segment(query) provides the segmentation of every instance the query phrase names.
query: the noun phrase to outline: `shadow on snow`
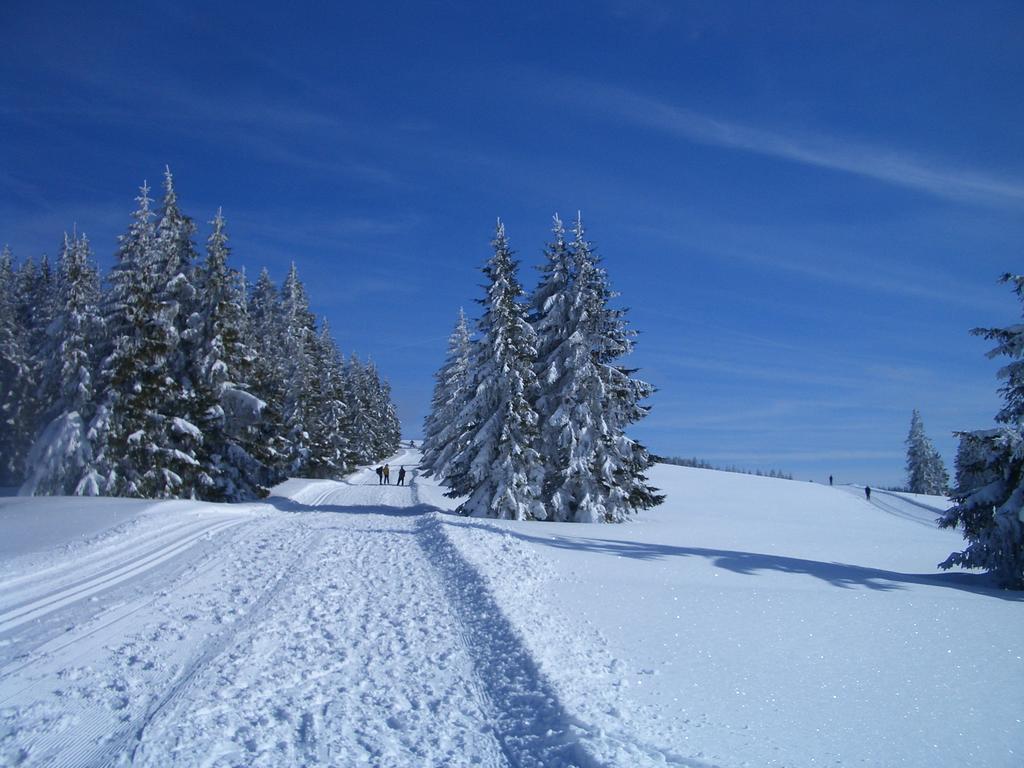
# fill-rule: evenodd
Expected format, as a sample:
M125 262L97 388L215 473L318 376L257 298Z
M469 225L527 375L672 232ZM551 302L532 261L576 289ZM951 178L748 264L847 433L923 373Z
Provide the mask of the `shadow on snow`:
M835 562L829 562L760 553L697 547L688 547L621 540L563 536L539 536L528 534L514 528L498 528L484 523L469 522L465 524L493 532L506 533L532 543L556 548L600 553L640 560L657 560L676 557L703 557L718 567L743 575L756 575L760 572L775 572L808 575L840 588L861 587L878 591L904 590L904 585L922 585L954 589L1014 602L1024 602L1024 594L999 589L988 574L957 573L913 574Z

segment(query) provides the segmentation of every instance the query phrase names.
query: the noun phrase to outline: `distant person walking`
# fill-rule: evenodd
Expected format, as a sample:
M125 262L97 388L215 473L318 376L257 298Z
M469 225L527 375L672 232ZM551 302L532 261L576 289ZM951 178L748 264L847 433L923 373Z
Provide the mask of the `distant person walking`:
M383 481L384 473L384 469L382 466L378 466L375 471L378 477L379 484L383 484L384 480Z
M399 470L398 476L398 480L397 485L402 486L405 484L406 470L404 466L401 466Z
M831 474L829 477L829 485L832 486L833 486L833 477Z
M871 489L869 486L865 486L865 492L866 500L870 502L871 496Z
M388 463L383 466L383 474L384 484L390 484L390 469Z

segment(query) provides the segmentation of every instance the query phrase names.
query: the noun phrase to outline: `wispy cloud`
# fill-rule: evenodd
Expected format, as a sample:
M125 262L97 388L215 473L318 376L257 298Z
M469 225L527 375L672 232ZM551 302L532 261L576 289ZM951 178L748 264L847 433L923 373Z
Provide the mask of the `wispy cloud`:
M575 106L687 141L739 150L822 168L844 172L949 199L974 201L989 204L1019 206L1024 204L1024 181L969 168L959 168L939 161L916 157L912 153L822 134L773 130L717 118L626 89L576 78L555 78L553 82L562 85L558 97L572 100Z

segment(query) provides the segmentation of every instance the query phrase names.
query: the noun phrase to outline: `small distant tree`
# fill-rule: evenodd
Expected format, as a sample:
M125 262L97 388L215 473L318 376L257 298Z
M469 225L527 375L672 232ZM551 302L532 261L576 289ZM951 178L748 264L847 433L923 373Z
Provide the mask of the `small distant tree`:
M960 433L960 448L957 459L957 486L951 494L957 503L939 520L940 527L960 527L968 544L965 550L953 553L939 566L947 569L954 566L985 569L993 573L1002 586L1024 590L1024 421L1024 323L1002 328L977 328L971 332L996 343L988 357L1007 356L1011 361L997 373L1004 383L999 390L1006 402L995 418L1001 424L997 428ZM1013 284L1017 298L1024 302L1024 275L1005 274L1001 281Z
M949 482L948 474L941 457L925 433L923 423L919 411L915 409L912 413L910 429L906 442L907 448L907 458L906 465L908 480L907 484L910 492L919 494L942 495L946 493Z

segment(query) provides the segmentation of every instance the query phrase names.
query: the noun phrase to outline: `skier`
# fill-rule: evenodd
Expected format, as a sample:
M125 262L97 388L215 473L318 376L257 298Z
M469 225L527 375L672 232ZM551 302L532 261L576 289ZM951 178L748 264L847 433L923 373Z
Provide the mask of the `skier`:
M404 466L401 466L399 470L398 476L398 480L397 485L401 486L405 484L406 470Z
M378 466L375 471L378 477L379 484L383 484L384 467Z
M383 466L383 478L384 484L390 484L390 469L388 463Z
M829 477L829 482L830 486L833 486L833 477L831 474Z
M869 486L865 486L865 490L866 500L870 502L871 494L871 489Z

